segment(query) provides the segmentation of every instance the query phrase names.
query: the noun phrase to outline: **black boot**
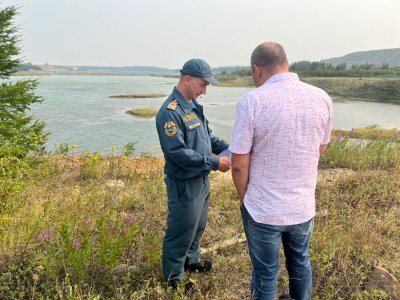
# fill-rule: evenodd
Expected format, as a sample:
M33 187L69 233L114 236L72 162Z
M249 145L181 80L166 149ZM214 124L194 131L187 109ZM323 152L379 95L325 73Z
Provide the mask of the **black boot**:
M200 260L198 263L194 264L189 264L186 262L184 267L185 271L191 272L204 273L211 271L212 267L212 263L210 261L204 260Z

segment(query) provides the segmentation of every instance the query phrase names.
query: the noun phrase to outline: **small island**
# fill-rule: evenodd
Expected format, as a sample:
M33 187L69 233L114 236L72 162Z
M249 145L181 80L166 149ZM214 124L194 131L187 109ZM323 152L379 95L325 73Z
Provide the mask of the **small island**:
M137 94L125 93L127 94L122 94L109 96L109 98L158 98L167 96L168 95L157 93L141 94Z
M156 115L158 111L158 109L152 108L139 108L135 109L132 109L128 111L126 111L126 113L137 116L142 117L152 117Z

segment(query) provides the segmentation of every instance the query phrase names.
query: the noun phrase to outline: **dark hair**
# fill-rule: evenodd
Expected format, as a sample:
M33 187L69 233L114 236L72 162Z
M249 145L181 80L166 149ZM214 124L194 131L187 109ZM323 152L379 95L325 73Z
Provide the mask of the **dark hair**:
M251 58L251 66L255 65L265 67L273 68L279 66L288 65L288 63L284 49L280 44L271 42L265 42L256 47L252 53Z

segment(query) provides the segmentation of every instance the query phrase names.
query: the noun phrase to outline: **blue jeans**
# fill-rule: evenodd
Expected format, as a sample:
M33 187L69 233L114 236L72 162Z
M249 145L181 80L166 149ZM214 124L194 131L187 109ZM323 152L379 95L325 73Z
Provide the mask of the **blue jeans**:
M242 205L241 212L251 260L253 265L251 287L252 299L263 300L271 300L275 299L277 284L277 277L279 266L280 243L282 242L286 260L286 266L289 277L289 286L290 298L298 300L311 299L312 272L309 257L309 242L311 238L314 223L313 219L301 224L282 226L277 226L258 223L251 217L244 205Z

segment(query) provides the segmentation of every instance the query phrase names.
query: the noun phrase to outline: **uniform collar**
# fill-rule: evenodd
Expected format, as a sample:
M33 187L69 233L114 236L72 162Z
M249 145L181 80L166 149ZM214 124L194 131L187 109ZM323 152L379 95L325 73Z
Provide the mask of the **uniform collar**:
M189 103L186 100L183 96L177 89L175 86L172 94L173 96L173 97L177 100L182 109L186 112L190 111L195 108ZM192 100L198 108L200 105L196 100Z
M279 73L274 75L267 80L264 84L270 84L275 82L286 81L292 81L299 80L299 78L297 74L296 73L288 72L282 72L284 73Z

